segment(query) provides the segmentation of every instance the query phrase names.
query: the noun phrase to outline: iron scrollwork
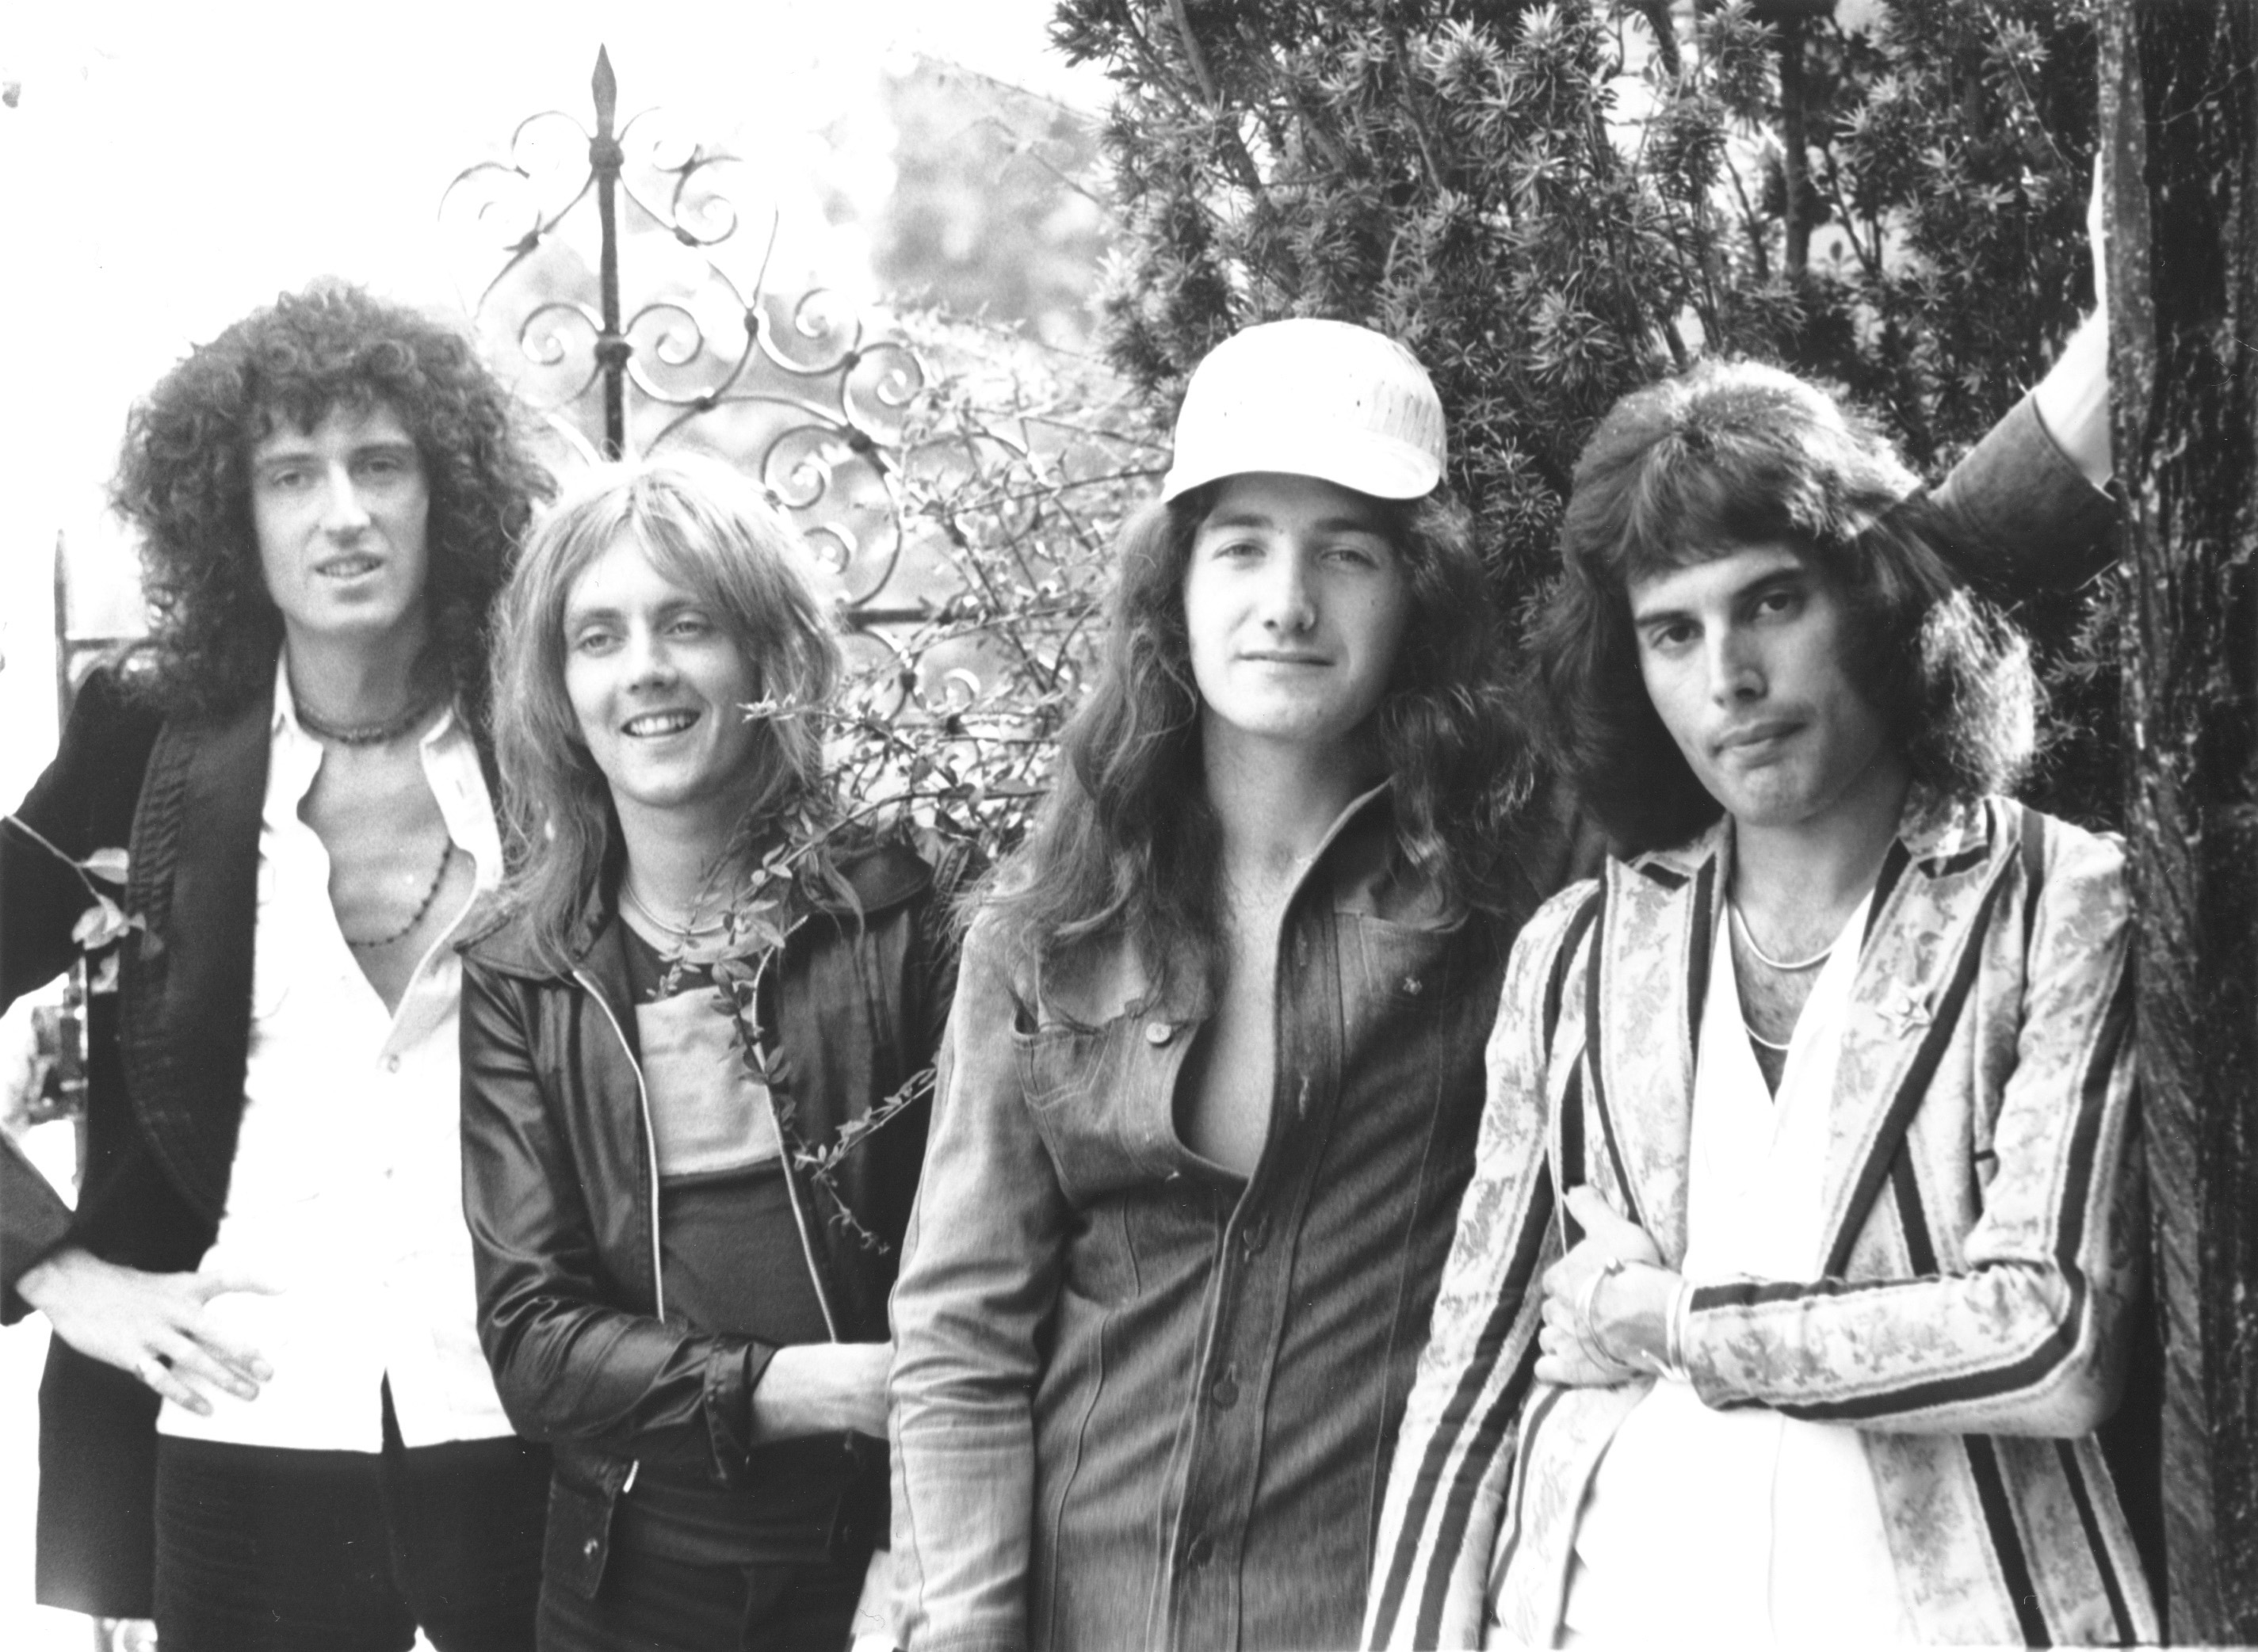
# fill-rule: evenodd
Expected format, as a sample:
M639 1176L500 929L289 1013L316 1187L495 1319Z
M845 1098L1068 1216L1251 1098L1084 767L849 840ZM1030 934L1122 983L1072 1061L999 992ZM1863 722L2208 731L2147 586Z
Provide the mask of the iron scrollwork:
M926 619L927 602L880 604L902 564L904 533L893 457L904 411L926 384L925 367L905 343L870 334L852 306L821 289L787 298L767 290L780 214L748 212L750 172L740 157L706 145L662 110L643 110L619 125L616 80L607 52L600 49L593 79L594 131L564 110L544 110L519 123L505 159L470 166L451 181L441 202L441 220L504 261L468 302L494 358L543 415L565 450L588 463L690 443L729 460L765 486L841 580L845 620L858 629Z

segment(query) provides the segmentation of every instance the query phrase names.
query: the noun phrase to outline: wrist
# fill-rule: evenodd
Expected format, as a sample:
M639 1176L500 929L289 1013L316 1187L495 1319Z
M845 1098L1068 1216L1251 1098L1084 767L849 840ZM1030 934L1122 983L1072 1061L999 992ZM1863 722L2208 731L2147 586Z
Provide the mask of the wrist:
M72 1278L81 1271L82 1264L92 1258L81 1246L68 1245L52 1251L18 1276L15 1287L17 1295L33 1309L45 1312L55 1292L67 1289Z
M2033 390L2032 400L2041 424L2063 455L2096 487L2105 487L2112 471L2108 381L2108 340L2105 317L2098 313L2087 318L2074 333L2051 370Z
M1680 1276L1656 1264L1637 1262L1610 1272L1595 1287L1593 1313L1594 1330L1602 1351L1619 1365L1658 1373L1668 1369L1671 1318Z

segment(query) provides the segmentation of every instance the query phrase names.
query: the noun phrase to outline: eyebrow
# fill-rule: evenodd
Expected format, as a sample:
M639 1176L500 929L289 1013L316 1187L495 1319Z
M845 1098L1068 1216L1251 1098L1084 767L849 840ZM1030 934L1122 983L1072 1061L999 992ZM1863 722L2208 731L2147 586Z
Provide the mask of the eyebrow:
M1212 513L1200 522L1200 531L1204 532L1211 528L1275 528L1277 519L1260 511L1243 509L1226 513ZM1310 525L1317 530L1333 532L1363 532L1384 538L1388 537L1386 528L1372 516L1358 514L1329 515Z
M301 463L320 457L309 437L301 445L274 448L255 448L251 457L254 469L286 462ZM416 455L418 451L413 441L380 438L352 444L346 451L347 458L357 458L374 455Z
M1811 570L1800 561L1793 565L1776 565L1749 578L1726 593L1728 602L1738 602L1767 587L1783 582L1804 582L1811 577ZM1636 598L1630 598L1630 620L1635 627L1664 621L1693 618L1693 609L1683 606L1643 608Z
M619 620L629 612L628 608L614 603L585 605L569 604L563 612L561 623L567 627L593 620ZM650 607L649 611L654 617L662 620L676 616L685 612L695 612L711 619L714 614L714 605L693 594L668 599Z

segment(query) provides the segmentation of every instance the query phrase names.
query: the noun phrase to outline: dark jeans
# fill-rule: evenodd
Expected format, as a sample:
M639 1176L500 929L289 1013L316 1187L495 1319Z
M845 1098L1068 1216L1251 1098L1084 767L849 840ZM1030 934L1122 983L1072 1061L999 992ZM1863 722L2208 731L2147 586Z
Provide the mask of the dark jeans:
M160 1436L157 1451L155 1616L163 1652L408 1652L419 1625L440 1652L532 1652L550 1463L547 1450L511 1436L408 1449L401 1443L387 1393L381 1454L252 1447Z
M650 1552L614 1549L594 1600L553 1583L542 1592L539 1624L540 1652L844 1652L865 1565L861 1558L816 1564L756 1565L748 1569L689 1563Z

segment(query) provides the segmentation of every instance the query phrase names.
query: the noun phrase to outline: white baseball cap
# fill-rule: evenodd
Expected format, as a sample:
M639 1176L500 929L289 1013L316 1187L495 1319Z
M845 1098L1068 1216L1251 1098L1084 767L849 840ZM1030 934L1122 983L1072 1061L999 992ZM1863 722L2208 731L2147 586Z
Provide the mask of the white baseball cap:
M1214 348L1194 370L1175 424L1173 461L1161 491L1164 501L1217 479L1254 471L1310 476L1374 497L1397 500L1424 497L1442 479L1446 454L1444 409L1428 373L1402 344L1362 326L1331 320L1293 318L1251 326Z

